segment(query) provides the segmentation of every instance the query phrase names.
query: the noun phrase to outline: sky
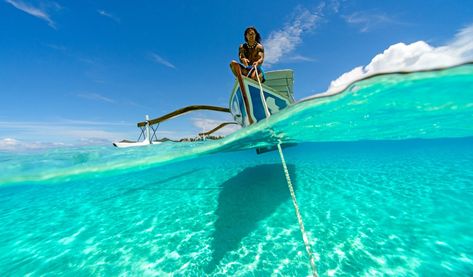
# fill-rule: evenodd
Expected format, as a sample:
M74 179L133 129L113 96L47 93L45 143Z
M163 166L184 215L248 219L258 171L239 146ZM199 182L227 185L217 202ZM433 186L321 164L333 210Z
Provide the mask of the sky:
M473 23L473 0L390 1L355 0L295 1L262 0L258 1L90 1L0 0L0 149L71 145L105 144L123 139L137 139L139 132L136 123L143 120L145 115L154 118L188 105L203 104L227 107L234 80L228 65L232 59L237 59L238 47L243 41L243 33L246 27L254 25L261 34L266 56L264 66L265 70L294 69L295 81L294 88L296 100L343 87L347 82L374 72L411 66L412 56L417 55L416 61L428 59L432 67L472 57ZM160 124L158 137L178 138L194 136L199 132L206 131L224 121L232 121L229 115L212 112L196 112ZM235 130L233 125L222 130L221 134L227 134Z

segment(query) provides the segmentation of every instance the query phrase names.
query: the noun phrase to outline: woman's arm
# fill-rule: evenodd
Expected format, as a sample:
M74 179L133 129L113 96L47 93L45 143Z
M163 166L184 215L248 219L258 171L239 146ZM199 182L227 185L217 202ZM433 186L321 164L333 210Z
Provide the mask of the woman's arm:
M241 44L239 48L239 57L240 61L244 66L248 66L249 60L249 59L245 57L243 44Z
M259 58L258 60L253 63L254 66L258 66L263 64L264 60L264 47L260 44L258 44L257 49L257 54Z

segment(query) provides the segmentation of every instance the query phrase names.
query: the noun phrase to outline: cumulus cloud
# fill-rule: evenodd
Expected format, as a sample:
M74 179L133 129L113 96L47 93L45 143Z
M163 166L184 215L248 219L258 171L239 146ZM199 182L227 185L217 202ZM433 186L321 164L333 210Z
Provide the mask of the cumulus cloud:
M56 28L56 24L55 23L51 18L50 14L46 11L46 8L41 8L35 7L29 4L22 1L16 0L6 0L6 2L10 4L16 8L26 13L43 20L47 22L50 27L55 28ZM51 7L55 9L60 9L61 7L56 3L52 2L47 4L43 4L43 6L46 6Z
M315 29L318 23L322 18L322 9L326 6L320 5L316 10L312 11L308 9L300 7L296 8L294 14L281 30L277 30L270 33L267 39L264 40L265 50L265 64L268 66L278 63L282 57L294 51L298 45L302 44L302 35Z
M398 43L390 46L382 53L375 56L368 65L357 67L341 76L332 82L326 94L337 92L342 90L355 81L380 73L387 73L404 71L405 72L434 69L447 67L473 61L473 24L458 32L453 40L445 45L438 47L434 47L423 41L418 41L410 44Z
M171 63L157 54L156 53L152 53L150 54L153 61L157 63L175 69L177 68Z

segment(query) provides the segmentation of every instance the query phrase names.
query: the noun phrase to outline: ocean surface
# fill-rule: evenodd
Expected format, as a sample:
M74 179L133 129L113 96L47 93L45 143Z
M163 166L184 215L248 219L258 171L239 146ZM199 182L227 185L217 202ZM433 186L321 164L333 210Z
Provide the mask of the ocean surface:
M257 155L254 148L281 143L305 227L320 276L473 276L473 64L468 64L442 70L398 74L384 74L356 82L337 95L300 102L265 121L239 131L221 140L183 143L166 143L133 149L120 149L108 146L50 148L37 150L0 152L0 276L160 276L164 275L193 276L304 276L312 274L278 151Z

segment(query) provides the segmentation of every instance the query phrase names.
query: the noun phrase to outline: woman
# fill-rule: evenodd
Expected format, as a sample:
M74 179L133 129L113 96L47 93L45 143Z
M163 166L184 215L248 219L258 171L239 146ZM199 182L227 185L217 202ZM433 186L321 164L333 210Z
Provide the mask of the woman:
M256 72L255 67L257 68L258 76L261 82L264 82L265 77L263 70L261 66L264 60L264 48L261 42L261 37L255 27L251 26L245 30L244 35L245 43L241 44L239 48L239 59L241 63L237 63L235 60L231 62L230 66L234 74L236 74L235 66L240 66L242 74L251 78L257 80Z

